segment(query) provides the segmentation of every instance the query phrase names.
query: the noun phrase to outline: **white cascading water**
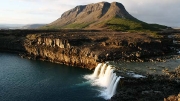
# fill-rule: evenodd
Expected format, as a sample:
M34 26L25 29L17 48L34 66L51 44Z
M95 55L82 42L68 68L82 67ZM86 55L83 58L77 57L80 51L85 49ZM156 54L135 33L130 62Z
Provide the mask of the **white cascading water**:
M104 75L104 86L107 87L109 85L110 81L112 78L111 79L111 74L113 74L113 69L110 69L113 67L109 66L108 66Z
M101 70L99 76L101 79L104 75L104 73L107 65L105 63L101 68Z
M111 92L110 96L112 96L116 93L117 85L118 84L121 77L118 77L115 82L113 86L113 88Z
M116 76L116 73L114 73L114 70L112 66L110 65L99 63L95 69L94 73L91 75L86 75L85 77L86 79L90 79L92 81L92 85L97 85L101 87L105 88L101 93L101 97L102 95L105 99L109 99L116 93L116 89L121 77Z
M99 73L99 71L101 67L102 63L99 63L95 69L95 70L92 76L95 77L97 77Z
M112 89L117 78L116 74L113 73L113 79L112 79L110 84L107 89L108 94L111 94L112 90Z

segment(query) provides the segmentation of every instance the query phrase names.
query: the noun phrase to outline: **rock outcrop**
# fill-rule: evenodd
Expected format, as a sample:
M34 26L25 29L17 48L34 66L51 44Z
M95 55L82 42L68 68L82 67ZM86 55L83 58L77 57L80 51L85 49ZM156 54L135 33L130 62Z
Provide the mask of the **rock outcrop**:
M12 33L14 31L7 30L3 30L1 31L0 29L0 50L7 51L16 52L20 53L18 52L26 52L26 51L23 45L24 43L24 38L22 38L26 36L26 34L24 34L24 36L22 32L21 35L20 35L19 31ZM18 32L19 34L17 34Z
M122 78L118 86L117 93L112 97L110 101L163 101L164 98L164 101L179 101L179 96L180 98L179 94L178 96L180 88L179 87L179 83L172 80L167 79L167 77L163 76L154 75L150 75L145 78ZM171 95L171 94L175 94L176 95ZM172 96L169 96L170 95Z
M179 93L176 97L176 95L172 95L167 98L164 98L164 101L180 101L180 95Z
M113 61L139 62L150 61L156 60L157 61L163 61L161 57L167 54L172 52L171 48L170 48L173 43L172 39L164 38L153 38L147 34L141 33L131 33L113 32L93 31L95 32L85 31L69 31L65 30L65 31L54 32L40 31L26 31L19 31L5 32L1 33L0 42L0 50L10 50L19 52L27 54L24 56L34 59L39 59L68 65L81 67L91 69L95 68L98 62Z
M95 67L97 63L97 57L92 51L87 49L83 49L80 47L75 47L71 46L67 39L55 37L47 36L37 36L37 37L33 39L34 34L30 35L27 36L29 36L25 41L24 46L26 50L29 54L29 55L34 56L34 58L46 60L48 61L60 63L73 66L77 66L85 68L91 69Z

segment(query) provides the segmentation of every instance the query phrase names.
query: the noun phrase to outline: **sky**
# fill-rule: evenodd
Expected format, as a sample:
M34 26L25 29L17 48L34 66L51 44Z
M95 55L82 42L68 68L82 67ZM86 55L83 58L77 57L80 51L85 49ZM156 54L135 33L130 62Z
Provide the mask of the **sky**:
M0 24L36 24L34 23L43 24L47 24L52 22L61 17L61 14L66 11L73 8L78 5L86 5L92 3L96 3L104 1L102 0L0 0L1 1L0 6ZM172 27L180 27L180 0L116 0L117 3L118 2L122 3L130 14L140 20L144 21L148 23L156 23L169 26ZM105 0L108 2L114 2L115 0Z

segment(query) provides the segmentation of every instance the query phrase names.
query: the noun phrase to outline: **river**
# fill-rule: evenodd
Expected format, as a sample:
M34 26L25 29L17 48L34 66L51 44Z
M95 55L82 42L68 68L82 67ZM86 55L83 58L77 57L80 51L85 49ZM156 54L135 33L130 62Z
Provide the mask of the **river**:
M106 80L102 79L94 80L89 80L85 77L90 76L91 78L93 71L76 67L69 66L52 63L43 61L33 60L24 59L17 55L9 53L0 53L0 101L106 101L103 99L107 99L106 89L102 86ZM162 74L163 69L173 70L180 65L180 59L173 60L167 60L164 62L153 62L135 63L137 62L132 63L108 62L114 66L118 69L122 70L124 69L128 71L132 71L143 74ZM99 83L100 80L100 84L93 84L95 83Z
M67 66L48 62L39 61L24 59L17 55L12 54L8 53L0 53L0 101L104 101L103 97L99 97L99 91L101 88L97 86L91 86L91 83L87 80L83 78L84 75L93 73L92 72L92 71L76 67Z

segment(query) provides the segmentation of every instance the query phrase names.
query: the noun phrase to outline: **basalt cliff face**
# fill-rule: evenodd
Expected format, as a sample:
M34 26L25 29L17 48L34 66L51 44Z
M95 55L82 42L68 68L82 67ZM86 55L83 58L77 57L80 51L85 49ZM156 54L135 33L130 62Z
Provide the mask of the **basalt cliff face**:
M29 55L32 56L37 59L40 59L53 62L69 65L73 66L77 66L91 69L95 67L97 63L97 59L98 59L97 55L93 54L93 52L87 48L76 47L68 42L73 40L69 40L63 37L56 37L49 35L43 35L37 36L33 34L32 35L28 35L28 37L25 41L24 46ZM74 43L78 43L78 41L82 41L77 39L72 41L74 41Z
M173 43L172 39L166 38L166 36L162 36L163 38L154 38L144 33L133 33L111 32L97 31L93 32L85 31L66 31L68 30L55 32L40 31L34 30L36 31L26 31L20 30L22 31L10 31L12 32L5 31L1 31L0 38L0 49L7 51L15 51L26 54L22 56L28 57L32 59L39 59L68 65L81 67L85 68L92 69L96 67L97 63L101 62L110 61L129 61L140 62L152 60L162 61L162 58L154 58L160 56L164 56L172 52L171 48L170 48Z
M0 50L3 51L8 51L20 53L18 52L22 53L21 52L23 53L26 52L26 51L23 45L24 43L24 37L27 35L18 31L14 32L13 32L9 30L0 30Z

